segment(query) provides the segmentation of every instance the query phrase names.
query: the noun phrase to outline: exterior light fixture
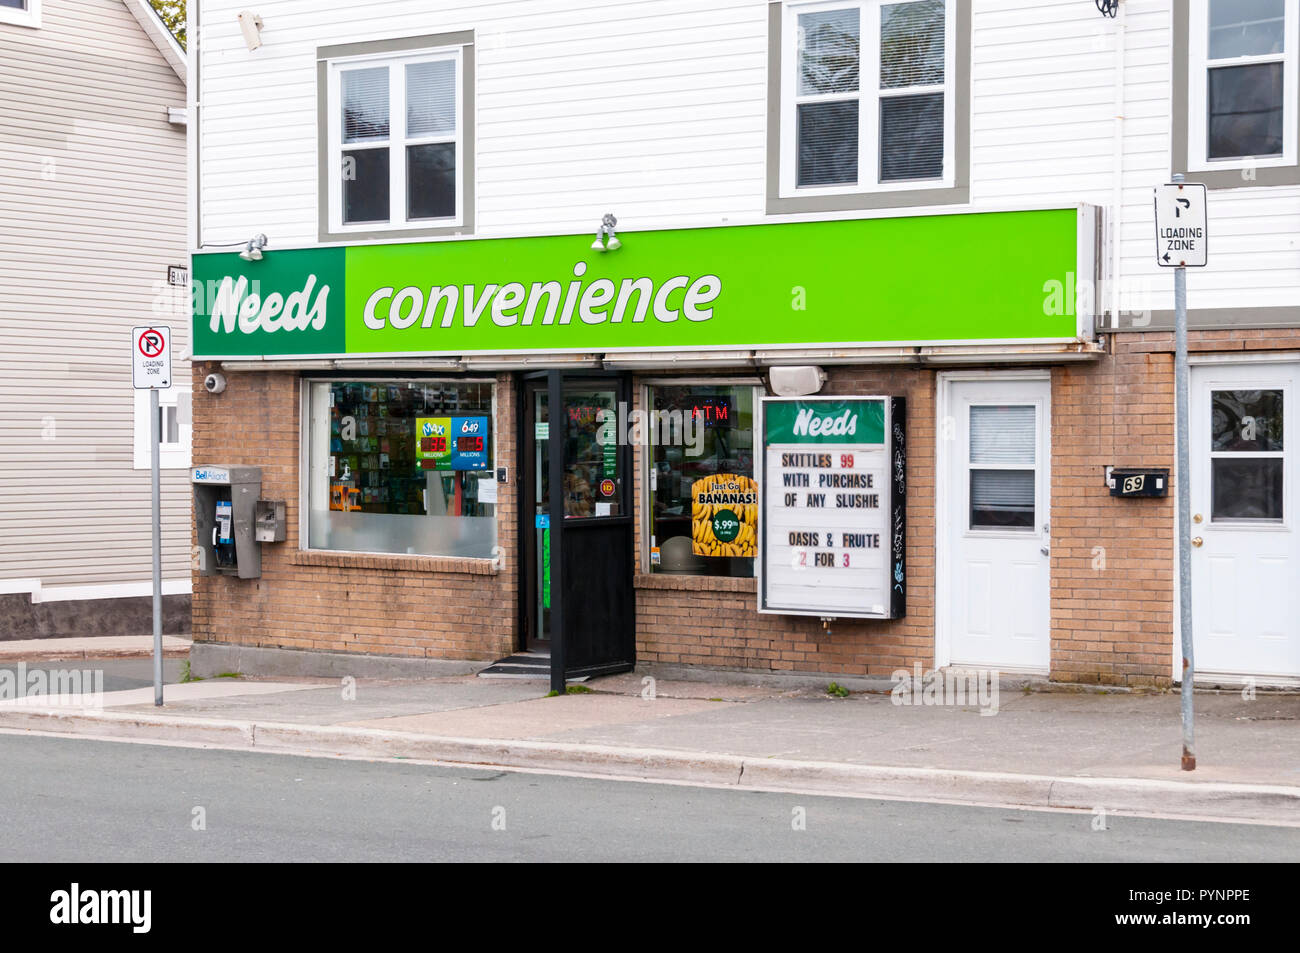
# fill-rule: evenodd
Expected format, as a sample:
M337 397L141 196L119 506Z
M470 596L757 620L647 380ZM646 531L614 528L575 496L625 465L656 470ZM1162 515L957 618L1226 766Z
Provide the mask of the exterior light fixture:
M1094 0L1095 5L1100 13L1104 16L1112 18L1116 17L1120 0Z
M269 242L266 234L258 234L247 242L244 251L240 252L240 256L243 260L251 262L263 260L263 250L267 248Z
M612 214L605 214L597 231L595 240L591 246L592 250L597 252L616 251L622 247L622 242L616 237L617 218Z

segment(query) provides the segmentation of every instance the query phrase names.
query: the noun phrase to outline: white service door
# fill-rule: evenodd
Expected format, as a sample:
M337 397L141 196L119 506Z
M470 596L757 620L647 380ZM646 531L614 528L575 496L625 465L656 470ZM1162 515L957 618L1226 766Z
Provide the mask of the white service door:
M1300 433L1289 433L1291 423L1298 423L1296 399L1300 365L1200 365L1192 368L1190 453L1191 469L1193 642L1195 671L1252 676L1300 676L1300 554L1298 550L1295 443Z
M937 611L946 613L950 663L958 666L1046 672L1050 665L1050 530L1049 525L1050 380L1007 380L951 381L947 410L952 438L946 463L947 597Z

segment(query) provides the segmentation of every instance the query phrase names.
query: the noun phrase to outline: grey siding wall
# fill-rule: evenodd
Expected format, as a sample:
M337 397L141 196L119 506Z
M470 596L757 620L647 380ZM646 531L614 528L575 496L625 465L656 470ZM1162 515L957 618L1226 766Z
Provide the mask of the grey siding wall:
M185 129L167 124L166 107L185 105L184 85L121 0L48 0L40 30L0 23L0 592L24 591L24 580L39 580L43 587L146 583L150 578L149 471L133 468L134 399L131 387L130 328L136 324L169 323L176 331L175 357L188 354L187 316L158 301L169 265L186 263ZM190 509L186 470L164 470L164 576L185 586L189 571ZM188 382L188 363L176 360L176 380Z

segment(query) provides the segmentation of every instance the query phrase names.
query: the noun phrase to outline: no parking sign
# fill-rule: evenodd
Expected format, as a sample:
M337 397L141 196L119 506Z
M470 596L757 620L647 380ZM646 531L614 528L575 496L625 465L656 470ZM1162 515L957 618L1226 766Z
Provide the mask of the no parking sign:
M171 339L171 328L166 326L134 327L132 334L133 384L135 389L166 389L172 386Z

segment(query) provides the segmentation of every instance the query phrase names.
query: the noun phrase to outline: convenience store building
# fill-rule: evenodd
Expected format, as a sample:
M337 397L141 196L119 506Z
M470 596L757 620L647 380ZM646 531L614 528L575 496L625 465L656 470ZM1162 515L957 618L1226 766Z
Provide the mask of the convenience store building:
M1191 505L1204 527L1193 555L1198 669L1212 681L1300 679L1296 470L1283 432L1300 370L1300 268L1293 255L1253 256L1256 241L1297 242L1294 52L1278 54L1290 74L1281 140L1220 124L1215 146L1250 162L1208 155L1187 115L1205 111L1208 26L1165 0L1134 1L1128 22L1098 24L1095 4L942 2L611 2L578 14L549 3L376 0L370 4L261 2L258 48L239 27L240 3L212 0L192 8L193 289L195 522L194 671L347 671L351 661L493 660L561 645L570 676L645 664L849 676L960 666L1119 686L1162 687L1176 681L1173 374L1169 279L1155 266L1150 187L1179 170L1210 184L1211 267L1191 277L1193 373ZM1296 45L1291 4L1273 26L1251 26L1248 41ZM1112 88L1146 111L1116 125ZM1138 70L1123 56L1123 29L1146 57ZM1233 7L1208 0L1217 24Z
M259 544L260 577L241 579L236 566L214 559L199 583L198 654L247 639L264 648L484 660L553 648L560 617L570 675L615 670L640 662L871 675L932 661L936 589L974 615L948 619L951 661L1042 673L1050 670L1051 378L1102 358L1087 315L1063 289L1095 268L1096 210L1072 208L885 216L722 228L624 232L615 249L586 235L268 250L255 262L229 252L194 256L195 295L210 299L194 321L196 384L221 374L222 392L197 397L200 463L260 466L259 498L285 502L285 541ZM937 540L936 497L975 529ZM916 248L940 249L947 261L943 282ZM981 644L986 631L1014 633L999 646ZM944 438L944 420L970 421ZM550 495L559 474L562 518ZM764 400L794 387L790 403ZM1110 499L1099 478L1094 500Z

